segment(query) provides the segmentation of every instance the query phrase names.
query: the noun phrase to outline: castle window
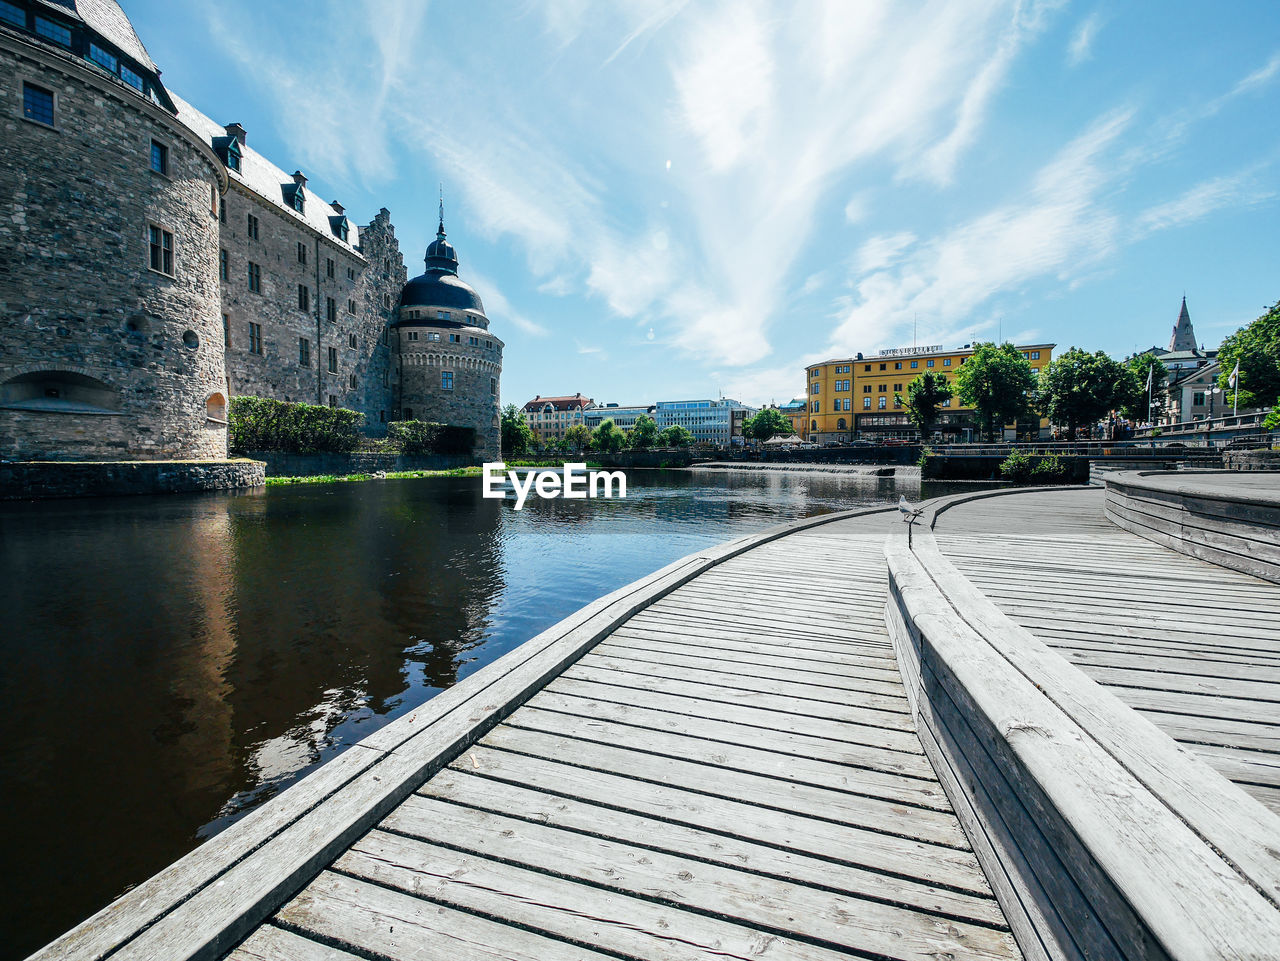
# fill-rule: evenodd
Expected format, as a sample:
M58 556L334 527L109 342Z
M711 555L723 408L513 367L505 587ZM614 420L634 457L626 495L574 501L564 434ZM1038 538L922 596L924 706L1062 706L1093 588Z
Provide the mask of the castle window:
M224 282L229 281L229 252L225 249L220 249L219 256L219 264L220 280Z
M418 341L418 331L408 331L407 334L407 339L410 341Z
M335 277L335 261L331 258L326 258L326 274L327 278L332 279Z
M479 338L472 336L468 338L469 346L479 347Z
M491 378L491 394L497 395L498 391L498 382L496 378Z
M54 96L53 91L24 82L23 87L23 116L27 119L52 127L54 123Z
M304 213L305 199L302 187L298 186L294 191L291 199L291 203L294 210L300 213Z
M156 173L167 176L169 171L168 147L152 139L150 147L150 169Z
M334 235L344 242L348 242L349 232L349 221L344 217L331 218L331 228Z
M843 418L839 418L837 422L837 429L842 431L847 429L847 421Z
M379 423L386 423L386 410L379 410ZM385 382L383 386L386 386Z
M335 374L338 370L338 358L337 349L333 347L328 347L328 371Z
M262 329L260 323L248 322L249 334L249 352L261 355L264 351L263 350Z
M227 149L227 160L226 164L229 169L238 172L242 170L242 154L238 140L232 138L228 144Z
M354 315L356 312L356 302L353 300L349 300L347 307L347 313Z
M310 366L310 341L306 338L299 338L299 366L309 368Z
M348 344L349 348L354 349L358 347L357 335L354 333L349 333L348 340Z
M248 262L248 287L250 292L261 293L261 270L260 265L252 262Z
M257 217L251 214L247 214L247 235L249 239L255 240L259 239L259 221Z
M142 77L122 63L119 68L119 73L122 80L135 89L141 92L144 87Z
M299 264L307 264L307 245L303 242L299 241L297 244L297 256Z
M384 309L391 309L391 299L389 293L383 293L383 303Z
M349 377L349 389L352 390L358 389L357 388L358 383L356 374L351 374Z
M493 343L491 340L487 340L485 345L487 349L492 349L493 347Z
M389 387L389 371L384 370L382 373L382 385L384 388Z
M450 319L450 312L443 310L438 310L437 315L438 319Z
M454 387L454 373L451 371L442 371L441 376L441 388L447 390L452 390Z
M338 405L338 399L336 395L330 394L328 397L328 406L331 408L336 408Z
M383 327L382 330L381 342L385 345L389 343L389 332L387 327Z
M114 55L95 44L90 42L88 52L88 59L102 67L114 75L117 71L118 67L118 60Z
M71 30L60 23L38 16L35 19L35 32L41 36L67 47L71 47Z
M355 281L355 271L353 267L348 267L347 271L348 281Z
M148 229L149 241L149 265L150 269L170 276L174 276L174 238L172 232L151 224Z
M449 334L449 343L461 343L461 335L457 334Z
M225 198L219 197L219 219L222 224L226 224L227 220L226 203Z
M337 311L336 300L331 297L326 297L326 317L329 322L336 322Z
M22 8L5 0L0 0L0 20L20 27L25 28L26 24L26 11Z
M222 320L224 339L224 347L228 348L232 347L230 325L230 319L228 314L224 313L222 315Z
M413 412L411 408L403 408L403 420L413 420Z
M310 294L309 287L300 283L298 286L298 309L305 311L309 311L310 305Z

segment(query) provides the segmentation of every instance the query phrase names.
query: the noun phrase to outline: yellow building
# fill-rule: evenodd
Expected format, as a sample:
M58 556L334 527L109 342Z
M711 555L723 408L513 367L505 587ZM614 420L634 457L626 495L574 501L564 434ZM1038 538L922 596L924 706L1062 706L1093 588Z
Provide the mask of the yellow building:
M827 360L807 368L808 440L820 444L835 444L855 440L919 439L896 395L906 397L907 383L926 372L943 374L954 383L956 373L974 351L970 348L947 350L939 346L885 350L874 356ZM936 431L955 440L977 439L972 408L953 398L943 404ZM1037 374L1050 360L1054 344L1038 344L1018 347ZM1017 425L1018 435L1033 433L1048 436L1048 420ZM1015 430L1014 425L1006 425L1007 435Z

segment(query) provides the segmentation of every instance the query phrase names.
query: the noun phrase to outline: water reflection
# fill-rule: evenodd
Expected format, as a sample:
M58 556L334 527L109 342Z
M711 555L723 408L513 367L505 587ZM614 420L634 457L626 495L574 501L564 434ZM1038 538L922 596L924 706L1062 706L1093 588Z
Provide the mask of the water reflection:
M11 717L0 768L7 797L0 814L8 878L21 878L22 891L3 901L1 957L20 958L159 869L314 766L595 598L689 552L786 519L898 498L892 480L814 475L700 475L677 472L632 473L627 500L528 501L523 511L481 497L477 478L450 478L278 488L267 493L0 505L0 597L7 624L0 641L0 693Z

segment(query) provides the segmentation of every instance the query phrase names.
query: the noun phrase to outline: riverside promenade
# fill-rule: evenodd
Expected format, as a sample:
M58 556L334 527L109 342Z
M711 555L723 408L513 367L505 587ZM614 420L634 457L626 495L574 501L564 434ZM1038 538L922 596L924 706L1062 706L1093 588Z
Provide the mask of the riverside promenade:
M896 511L859 511L801 521L687 557L594 603L365 740L43 950L37 959L591 959L1275 958L1280 939L1280 819L1247 790L1270 783L1216 770L1222 752L1252 748L1164 732L1150 715L1192 716L1171 707L1125 704L1125 675L1090 676L1072 664L1071 624L1097 629L1103 609L1020 623L1024 609L1056 610L1058 594L1019 603L994 588L1063 572L1049 539L1036 551L998 539L1056 530L1061 550L1107 544L1102 491L1058 490L941 498L908 525ZM1110 565L1120 575L1191 564L1217 610L1269 612L1280 587L1146 542ZM1236 722L1275 727L1273 702L1232 691ZM1245 645L1262 668L1280 658L1280 640L1262 631ZM1187 676L1184 652L1142 670ZM1078 526L1042 522L1044 514L1076 518ZM1131 622L1149 624L1145 609L1130 605ZM1107 611L1122 623L1124 604L1117 599Z

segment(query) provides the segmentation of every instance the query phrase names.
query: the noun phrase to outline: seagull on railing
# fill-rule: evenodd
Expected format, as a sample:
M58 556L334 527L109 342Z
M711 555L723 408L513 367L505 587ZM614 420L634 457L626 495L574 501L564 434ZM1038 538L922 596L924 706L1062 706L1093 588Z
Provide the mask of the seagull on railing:
M910 522L920 516L923 511L923 507L913 508L906 499L904 495L900 495L900 499L898 504L898 508L903 517L904 522Z

